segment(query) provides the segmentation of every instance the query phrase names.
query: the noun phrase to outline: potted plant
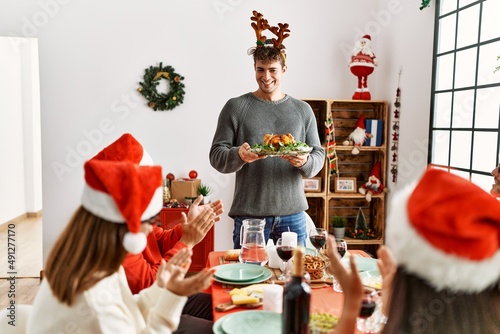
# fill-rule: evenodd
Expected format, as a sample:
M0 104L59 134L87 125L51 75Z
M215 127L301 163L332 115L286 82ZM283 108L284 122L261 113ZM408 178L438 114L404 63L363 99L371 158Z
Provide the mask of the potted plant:
M208 196L211 191L210 187L205 184L200 184L200 185L197 189L197 191L199 195L203 195L203 199L202 204L206 204L210 202L210 200Z
M341 216L333 216L332 218L333 232L334 236L338 239L343 239L345 235L345 228L347 223L347 219L345 217Z

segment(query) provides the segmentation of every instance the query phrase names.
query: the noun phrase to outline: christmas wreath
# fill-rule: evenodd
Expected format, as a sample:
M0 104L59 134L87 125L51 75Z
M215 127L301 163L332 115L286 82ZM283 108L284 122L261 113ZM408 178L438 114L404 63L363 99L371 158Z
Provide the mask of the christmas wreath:
M156 111L159 110L163 111L172 109L183 103L184 93L185 95L184 85L181 81L185 78L177 73L173 67L169 65L163 67L161 61L158 66L151 66L145 70L143 81L138 89L139 93L141 94L149 101L148 106ZM157 87L162 78L168 80L169 84L169 88L168 92L158 92Z

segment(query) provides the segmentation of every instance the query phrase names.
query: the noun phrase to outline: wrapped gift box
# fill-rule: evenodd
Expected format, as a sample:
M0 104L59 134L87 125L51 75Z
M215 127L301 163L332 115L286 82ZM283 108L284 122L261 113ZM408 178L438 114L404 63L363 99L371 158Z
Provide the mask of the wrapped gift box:
M171 199L175 199L179 202L187 203L186 197L190 198L198 196L197 190L201 183L201 179L177 179L171 181Z
M368 133L372 134L373 138L367 138L366 142L365 140L364 146L381 146L383 141L384 121L379 119L366 119L365 122L365 126L366 130Z

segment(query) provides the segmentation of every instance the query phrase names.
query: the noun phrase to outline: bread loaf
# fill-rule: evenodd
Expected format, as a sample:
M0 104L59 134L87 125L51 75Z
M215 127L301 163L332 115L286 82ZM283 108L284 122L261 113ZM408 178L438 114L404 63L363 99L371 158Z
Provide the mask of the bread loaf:
M240 249L230 249L225 252L224 259L226 261L239 261Z

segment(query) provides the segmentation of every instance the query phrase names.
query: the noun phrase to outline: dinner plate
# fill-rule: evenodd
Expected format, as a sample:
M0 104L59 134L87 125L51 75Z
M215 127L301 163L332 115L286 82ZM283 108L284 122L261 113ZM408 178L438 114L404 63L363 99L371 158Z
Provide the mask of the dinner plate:
M273 273L270 269L256 265L252 264L248 264L256 267L261 269L263 274L256 278L244 281L235 281L223 279L218 277L214 275L215 282L216 281L224 284L239 285L249 285L263 282L267 280L272 277ZM219 267L224 266L225 265L222 265L214 267L217 271Z
M355 261L357 266L358 272L373 271L377 270L378 272L377 260L372 258L368 258L355 256ZM344 266L349 267L349 258L344 257L341 261L342 262Z
M237 282L242 282L252 280L257 278L263 275L264 273L261 266L250 264L237 263L233 264L227 264L218 266L214 276L221 279L228 281Z
M218 320L223 331L222 333L229 334L252 333L281 334L282 330L282 322L281 314L269 311L255 310L251 310L247 311L242 311L226 315ZM216 327L214 323L214 327Z
M376 289L381 289L382 287L382 278L379 270L370 270L368 271L360 272L359 275L363 284L363 285Z
M250 151L259 155L272 156L295 156L300 155L307 154L311 152L313 148L312 147L308 147L300 150L288 150L286 149L278 151L266 150L264 150L260 148L252 148Z

